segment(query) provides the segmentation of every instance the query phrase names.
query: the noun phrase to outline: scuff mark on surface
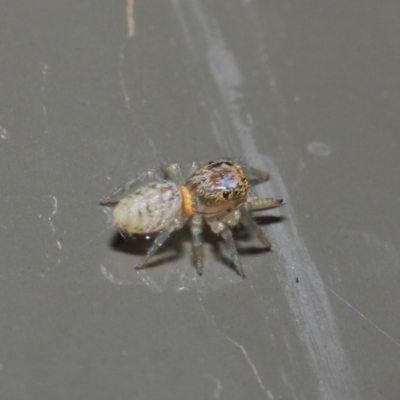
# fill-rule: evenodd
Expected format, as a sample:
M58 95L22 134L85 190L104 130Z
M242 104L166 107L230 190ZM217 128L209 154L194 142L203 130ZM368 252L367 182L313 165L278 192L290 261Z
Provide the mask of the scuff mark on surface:
M286 223L275 224L271 228L277 243L280 266L276 273L294 316L295 326L306 348L311 367L319 383L320 399L360 398L359 391L344 350L329 299L316 265L312 261L305 244L296 227L296 222L289 195L274 160L259 153L252 132L252 124L241 109L239 101L241 96L240 87L243 82L242 74L233 54L227 48L217 21L203 3L193 0L185 3L192 19L192 24L187 23L182 3L178 0L174 0L173 4L178 11L177 14L188 43L196 43L196 48L206 48L203 63L207 63L209 72L217 87L220 97L218 110L214 109L213 116L221 112L223 117L216 118L212 121L218 143L224 152L231 153L235 146L229 145L230 133L220 121L227 116L245 159L251 162L254 167L270 172L274 178L272 182L275 197L283 197L287 203L285 210ZM233 338L226 338L241 349L253 371L261 388L266 391L257 371L239 344ZM295 278L303 273L316 278L305 280L303 285L295 285ZM275 93L279 93L275 78L269 69L269 83ZM199 56L198 52L192 56L198 61ZM268 190L264 189L260 192L264 196Z
M234 344L234 345L240 349L243 354L243 355L250 366L255 376L260 387L267 395L270 399L270 400L274 400L275 399L270 390L268 390L265 386L255 365L252 361L249 355L244 346L239 343L230 337L229 336L225 336L227 340Z
M55 234L55 227L53 222L53 218L56 214L58 210L58 202L56 197L52 195L53 196L49 196L53 201L53 209L52 213L48 218L48 220L50 224L52 230Z
M131 41L135 33L134 24L134 0L127 0L127 9L126 7L128 26L128 33L121 45L119 46L118 59L118 70L119 82L125 106L128 110L132 111L131 101L125 79L124 75L125 61L125 55L127 46ZM146 134L143 127L135 124L136 129L139 129L140 135L147 141L155 156L159 158L160 153L155 146L154 142L150 136Z
M41 213L39 216L39 218L44 220L50 227L51 230L54 235L56 235L56 228L54 222L54 218L58 211L58 201L56 196L52 195L46 197L51 199L53 203L53 205L51 213L48 217L44 217ZM60 240L56 238L55 242L57 249L58 254L56 263L58 266L61 262L61 258L60 257L62 248L62 244ZM50 259L50 256L46 253L46 257Z
M0 127L0 138L4 140L8 140L9 138L8 134L7 133L6 129L1 126Z
M46 92L45 87L46 85L47 75L49 68L48 64L42 63L42 72L41 70L42 76L42 85L40 89L41 94L42 110L44 125L45 129L45 133L48 133L48 128L47 111L46 100L45 102Z
M125 52L126 42L125 42L120 46L119 57L119 72L118 70L119 76L120 84L126 108L131 109L130 98L128 94L123 74L123 70L125 59Z
M213 376L207 374L206 376L213 380L215 382L216 386L216 387L212 394L213 398L217 400L220 399L221 394L223 387L222 382L221 384L220 380Z
M224 334L220 329L214 318L208 314L205 307L203 303L202 297L200 295L200 290L201 289L197 288L197 294L200 307L202 311L205 316L211 323L218 334L238 348L239 348L246 361L250 367L260 388L267 396L270 400L274 400L275 398L270 390L266 388L262 379L255 365L244 346L237 341L232 338L228 335Z
M327 144L323 142L317 141L312 141L314 142L310 142L307 146L308 151L312 154L321 157L326 157L332 154L332 148Z

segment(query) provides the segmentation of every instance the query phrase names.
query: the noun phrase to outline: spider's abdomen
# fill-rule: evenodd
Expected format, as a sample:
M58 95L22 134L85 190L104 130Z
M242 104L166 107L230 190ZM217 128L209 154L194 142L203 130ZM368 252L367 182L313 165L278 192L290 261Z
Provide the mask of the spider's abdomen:
M180 191L176 184L170 181L160 181L151 183L138 189L118 202L113 211L113 216L116 227L122 231L135 234L142 234L154 232L164 229L173 218L182 213L182 196Z

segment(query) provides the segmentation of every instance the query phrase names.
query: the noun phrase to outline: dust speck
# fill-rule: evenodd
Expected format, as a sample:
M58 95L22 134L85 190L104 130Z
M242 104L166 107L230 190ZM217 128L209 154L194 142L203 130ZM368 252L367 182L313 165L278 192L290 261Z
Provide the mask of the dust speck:
M317 156L322 157L326 157L330 155L331 155L332 151L331 147L327 144L323 142L313 141L308 144L307 148L310 153Z

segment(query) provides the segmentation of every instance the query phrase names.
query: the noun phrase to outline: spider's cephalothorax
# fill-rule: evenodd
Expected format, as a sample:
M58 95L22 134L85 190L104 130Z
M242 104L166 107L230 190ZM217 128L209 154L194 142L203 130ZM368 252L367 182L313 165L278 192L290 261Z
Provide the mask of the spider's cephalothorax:
M192 163L188 181L184 182L179 165L175 163L164 164L157 170L152 170L133 179L109 196L101 201L101 205L114 205L113 217L116 228L124 232L135 234L159 233L142 261L136 268L144 268L149 260L174 230L181 228L189 218L193 242L195 263L198 273L202 275L204 262L202 233L204 220L213 232L223 238L236 270L240 276L245 277L232 234L230 229L241 223L254 232L267 249L272 246L263 231L251 218L250 212L274 208L284 203L281 199L267 198L258 198L250 187L249 181L253 184L264 182L269 179L268 175L254 168L241 166L231 160L220 160L206 164ZM151 182L134 190L136 185L151 178Z
M189 215L194 213L209 214L214 214L223 211L233 209L247 200L247 193L249 185L248 181L241 167L229 160L221 160L223 161L212 162L193 173L184 186L191 200L189 203L191 208L188 212Z

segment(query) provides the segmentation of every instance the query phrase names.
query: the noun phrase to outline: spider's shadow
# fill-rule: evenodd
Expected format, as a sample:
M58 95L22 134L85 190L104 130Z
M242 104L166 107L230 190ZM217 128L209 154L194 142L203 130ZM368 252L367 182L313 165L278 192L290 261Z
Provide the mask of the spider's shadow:
M174 261L180 258L183 252L183 243L191 241L191 235L188 223L183 228L172 233L171 235L157 251L156 255L146 264L146 268L156 267L165 263ZM157 236L157 233L150 235L132 235L116 232L111 238L109 243L110 247L116 251L137 256L139 259L145 256L149 248ZM204 223L203 238L203 242L210 245L215 258L231 269L235 269L231 259L226 254L224 247L224 240L219 236L212 232L206 223ZM232 230L234 239L240 256L254 255L272 251L271 249L265 249L262 244L250 246L238 246L238 242L248 241L254 237L253 233L242 226L238 226ZM267 215L262 215L255 218L256 222L262 227L266 225L283 222L283 217ZM192 261L194 261L192 253Z

